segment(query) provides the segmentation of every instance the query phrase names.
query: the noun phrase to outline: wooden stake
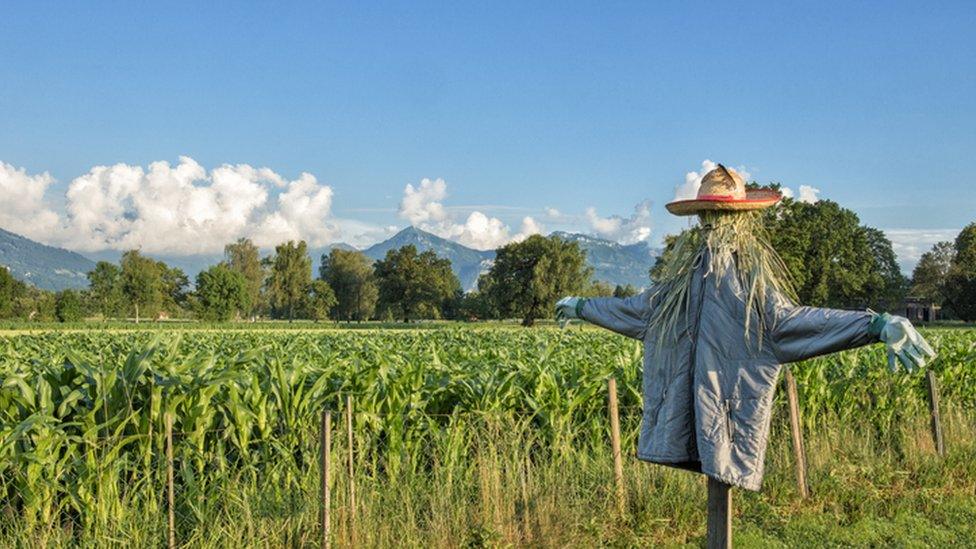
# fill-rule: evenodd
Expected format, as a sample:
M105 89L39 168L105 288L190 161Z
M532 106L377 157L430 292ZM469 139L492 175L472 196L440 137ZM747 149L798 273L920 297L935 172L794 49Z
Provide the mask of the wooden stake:
M942 429L940 419L939 396L938 382L934 372L930 368L926 374L928 384L932 434L936 450L939 456L945 456L945 449Z
M357 547L356 532L356 521L357 513L355 483L354 452L353 417L353 407L351 394L346 396L346 422L348 453L348 486L349 508L349 518L350 540L353 547Z
M614 475L616 486L618 511L622 516L626 508L625 489L623 477L619 421L617 390L616 382L615 378L610 378L608 383L609 401L609 411L611 426L611 436L614 467Z
M173 450L172 427L173 420L171 412L165 412L165 433L167 473L167 497L168 525L167 548L172 549L176 548L175 533L175 500L174 477L174 463Z
M707 549L732 549L732 499L730 486L708 476L707 485L707 536L706 545Z
M331 411L326 410L322 412L321 423L321 507L320 512L321 546L324 549L328 549L330 545L330 465L331 443Z
M807 466L798 399L796 382L791 370L787 365L785 369L785 378L789 408L792 439L795 461L796 482L801 499L806 499L809 495L809 488L807 478Z

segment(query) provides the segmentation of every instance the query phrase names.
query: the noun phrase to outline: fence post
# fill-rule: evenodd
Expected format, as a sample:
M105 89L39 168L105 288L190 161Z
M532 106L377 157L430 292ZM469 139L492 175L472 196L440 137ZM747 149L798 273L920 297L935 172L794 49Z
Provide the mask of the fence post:
M707 549L732 549L732 499L730 486L708 476L707 483L707 534L706 545Z
M614 470L614 475L616 487L618 512L623 515L626 506L625 493L625 489L623 477L618 405L616 379L612 377L608 380L609 403L609 411L611 426L611 436Z
M167 548L172 549L176 548L175 533L175 500L174 477L174 465L173 450L172 427L173 420L171 412L166 412L164 417L165 427L165 443L167 479L167 510L168 514L167 535Z
M791 431L795 462L796 480L801 499L806 499L809 495L809 489L807 479L807 466L801 422L796 382L789 365L785 369L785 376L790 418Z
M926 374L928 384L932 434L936 450L939 456L945 456L945 449L942 429L940 419L939 395L938 382L933 371L929 369Z
M353 417L353 401L351 395L346 395L346 422L348 453L348 486L349 508L349 518L350 540L353 547L357 547L356 531L357 513L355 483L354 452Z
M324 549L328 549L330 545L330 465L331 443L331 410L326 410L322 412L321 423L321 471L320 475L321 485L321 507L320 512L321 546Z

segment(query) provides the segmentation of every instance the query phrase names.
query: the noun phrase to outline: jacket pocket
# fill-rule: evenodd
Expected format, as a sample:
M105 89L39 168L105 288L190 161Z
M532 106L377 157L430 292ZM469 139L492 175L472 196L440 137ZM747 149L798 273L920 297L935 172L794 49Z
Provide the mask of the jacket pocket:
M746 442L746 440L757 440L765 421L765 416L761 404L763 399L755 398L731 398L725 400L725 414L728 440L734 444L738 442Z

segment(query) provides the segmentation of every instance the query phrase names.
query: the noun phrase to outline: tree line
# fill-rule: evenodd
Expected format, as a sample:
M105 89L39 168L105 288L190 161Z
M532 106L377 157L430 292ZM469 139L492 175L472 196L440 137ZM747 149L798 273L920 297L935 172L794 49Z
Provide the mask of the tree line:
M458 319L465 320L519 318L526 326L550 315L554 302L563 295L626 297L637 293L639 289L593 280L584 253L575 242L536 235L498 249L494 263L479 279L476 291L464 292L448 260L410 245L389 251L383 259L374 262L358 251L337 248L320 257L316 271L304 241L279 244L272 254L263 257L251 240L241 239L224 247L224 260L199 273L192 288L184 272L133 250L123 253L118 264L102 261L88 274L89 288L49 293L15 280L5 269L0 269L0 318L72 321L90 317L147 319L194 318L209 321L258 318L351 321L381 320ZM910 281L901 274L890 242L880 230L861 225L856 214L827 199L811 204L786 199L763 213L773 244L789 268L802 303L817 306L892 310L909 294L943 306L944 310L963 320L976 320L976 222L965 228L954 243L941 243L922 256ZM648 275L652 284L676 237L668 236L663 253Z

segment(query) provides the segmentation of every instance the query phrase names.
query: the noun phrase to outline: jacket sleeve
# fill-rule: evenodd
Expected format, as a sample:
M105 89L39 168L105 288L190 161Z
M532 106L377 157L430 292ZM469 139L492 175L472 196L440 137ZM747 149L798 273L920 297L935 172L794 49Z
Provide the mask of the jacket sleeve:
M776 307L775 323L772 328L772 338L777 358L783 363L795 362L830 353L862 346L879 341L878 335L871 327L873 314L863 311L852 311L791 305L781 301Z
M598 298L588 298L580 310L580 318L607 329L632 338L643 339L651 314L651 290L647 290L639 294L628 298L616 298L612 297Z

